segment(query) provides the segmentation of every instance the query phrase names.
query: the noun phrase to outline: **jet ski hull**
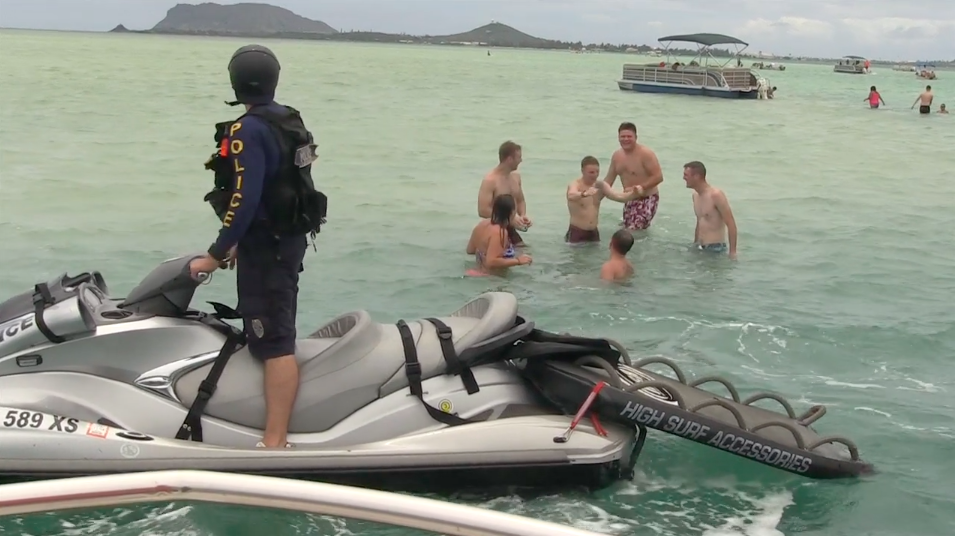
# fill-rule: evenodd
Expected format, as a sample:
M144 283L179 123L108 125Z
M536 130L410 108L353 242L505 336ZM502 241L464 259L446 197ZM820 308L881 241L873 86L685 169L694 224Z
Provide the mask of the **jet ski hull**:
M0 479L35 479L160 470L189 469L320 479L326 481L432 489L446 486L483 485L561 486L578 485L599 489L621 479L631 478L637 455L634 428L623 425L605 425L606 438L589 425L581 422L568 442L558 445L552 439L562 434L570 423L569 417L557 415L517 417L431 431L388 440L338 448L304 444L288 449L236 448L160 437L58 415L0 406L0 442L3 446L3 456L0 460Z
M190 275L188 255L163 262L123 299L112 298L99 272L55 278L0 305L0 477L42 477L186 468L317 477L358 477L380 483L385 474L406 477L415 483L429 482L428 474L451 478L459 486L469 480L516 485L567 483L603 486L616 479L630 477L639 443L633 425L610 426L606 434L582 424L569 442L556 442L572 419L541 399L506 355L534 326L517 315L517 299L508 293L486 293L446 316L381 324L361 310L339 315L296 343L300 383L289 428L290 449L254 449L265 425L263 364L248 353L242 332L226 320L238 320L238 313L216 302L214 315L189 308L199 283Z

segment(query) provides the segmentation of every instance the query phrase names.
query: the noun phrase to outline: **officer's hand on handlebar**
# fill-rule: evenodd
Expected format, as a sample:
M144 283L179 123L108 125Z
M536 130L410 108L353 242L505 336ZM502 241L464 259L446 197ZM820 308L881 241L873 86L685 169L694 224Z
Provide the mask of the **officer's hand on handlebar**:
M237 246L233 246L229 251L224 261L218 266L223 269L227 268L231 270L235 269L236 263L236 250Z
M189 265L190 274L192 278L200 282L205 281L212 272L219 268L219 262L207 253L205 256L198 258L192 260ZM205 274L205 276L201 276L200 274Z

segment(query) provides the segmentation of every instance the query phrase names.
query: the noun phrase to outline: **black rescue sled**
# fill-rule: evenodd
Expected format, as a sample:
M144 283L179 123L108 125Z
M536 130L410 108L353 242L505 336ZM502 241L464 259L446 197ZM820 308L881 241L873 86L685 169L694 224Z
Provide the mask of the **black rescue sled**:
M717 376L707 376L690 381L675 363L665 358L652 357L632 363L624 348L613 341L553 334L536 329L510 351L508 358L520 364L527 379L552 403L569 414L577 413L593 394L590 411L604 419L658 430L703 444L771 467L814 479L831 479L857 476L873 472L872 465L860 459L857 446L849 439L834 435L821 435L812 428L826 413L826 407L817 404L799 416L784 398L774 393L760 392L743 399L731 383ZM659 363L670 368L677 378L673 379L647 371L644 366ZM781 405L785 413L776 412L751 405L766 398ZM730 396L721 396L698 388L707 383L720 383Z

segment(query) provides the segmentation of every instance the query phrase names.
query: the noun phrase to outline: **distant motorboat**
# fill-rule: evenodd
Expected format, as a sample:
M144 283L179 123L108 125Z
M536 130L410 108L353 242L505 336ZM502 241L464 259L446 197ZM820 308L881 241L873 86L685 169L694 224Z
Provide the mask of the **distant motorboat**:
M770 70L785 71L787 66L773 62L769 63L757 62L752 64L753 68L761 70Z
M922 64L914 69L917 78L929 80L936 80L937 78L934 65Z

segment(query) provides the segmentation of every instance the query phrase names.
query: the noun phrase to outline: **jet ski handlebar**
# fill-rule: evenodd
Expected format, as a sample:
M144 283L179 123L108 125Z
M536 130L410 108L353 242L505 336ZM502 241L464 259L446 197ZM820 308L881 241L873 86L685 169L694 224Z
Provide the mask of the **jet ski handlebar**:
M190 265L193 260L204 257L204 254L194 254L173 258L165 261L150 272L128 295L120 307L130 311L161 316L180 316L186 313L195 292L199 285L209 282L213 274L209 272L199 272L194 278L190 271Z

